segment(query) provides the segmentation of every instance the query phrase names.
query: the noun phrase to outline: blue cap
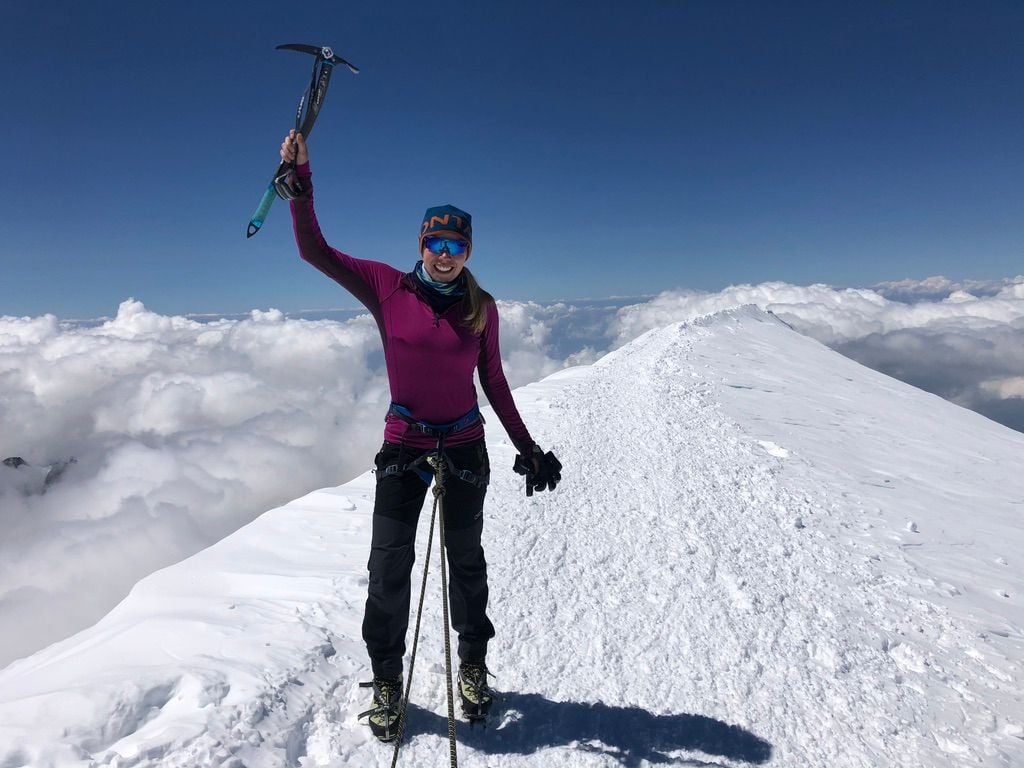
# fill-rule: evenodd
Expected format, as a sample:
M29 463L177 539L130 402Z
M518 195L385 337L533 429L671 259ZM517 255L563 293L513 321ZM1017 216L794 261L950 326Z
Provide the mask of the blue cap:
M423 238L429 235L438 235L464 239L472 243L472 219L470 214L450 204L433 207L426 209L421 227L420 238L420 246L422 250Z

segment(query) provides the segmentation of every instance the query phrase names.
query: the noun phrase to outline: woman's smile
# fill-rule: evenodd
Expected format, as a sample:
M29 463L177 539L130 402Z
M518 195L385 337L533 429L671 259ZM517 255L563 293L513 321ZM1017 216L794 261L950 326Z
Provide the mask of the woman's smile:
M436 255L424 247L422 254L425 269L429 277L440 282L450 282L456 279L461 272L466 260L466 256L452 256L446 253Z

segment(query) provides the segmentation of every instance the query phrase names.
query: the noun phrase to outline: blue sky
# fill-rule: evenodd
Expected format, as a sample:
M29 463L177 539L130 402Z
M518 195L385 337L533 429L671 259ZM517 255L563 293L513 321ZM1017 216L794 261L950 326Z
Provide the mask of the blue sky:
M453 3L59 2L5 8L0 41L4 102L0 131L8 155L0 197L0 314L109 315L129 295L164 313L348 307L355 301L296 257L286 206L278 202L262 232L247 242L244 229L276 163L276 152L310 72L308 57L273 50L282 42L327 43L363 70L357 77L339 69L310 143L321 222L331 244L355 255L412 267L419 219L427 206L450 202L474 213L475 251L469 266L498 297L541 300L654 293L667 288L716 289L732 283L778 280L854 285L930 274L989 279L1021 272L1024 217L1020 181L1024 174L1024 5L1018 2L839 3L821 2Z

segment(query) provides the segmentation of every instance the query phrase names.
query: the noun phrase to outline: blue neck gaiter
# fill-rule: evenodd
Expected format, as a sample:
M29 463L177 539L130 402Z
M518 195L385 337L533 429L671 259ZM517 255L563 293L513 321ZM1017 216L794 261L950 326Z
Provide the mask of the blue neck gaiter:
M448 283L433 280L426 272L422 260L417 263L413 273L417 281L424 290L424 296L435 310L440 312L455 304L465 295L466 289L465 275L460 274L458 278Z

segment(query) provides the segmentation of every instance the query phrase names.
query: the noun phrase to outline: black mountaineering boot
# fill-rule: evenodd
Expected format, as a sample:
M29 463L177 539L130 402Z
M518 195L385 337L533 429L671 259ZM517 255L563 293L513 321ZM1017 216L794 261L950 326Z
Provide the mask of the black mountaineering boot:
M481 721L486 718L492 703L492 693L487 681L488 671L485 663L476 663L462 662L459 669L458 678L459 687L464 715L471 721Z
M402 677L395 679L374 678L371 683L360 683L360 687L373 687L373 708L358 715L360 719L366 716L372 733L382 742L393 742L398 736L402 697Z

